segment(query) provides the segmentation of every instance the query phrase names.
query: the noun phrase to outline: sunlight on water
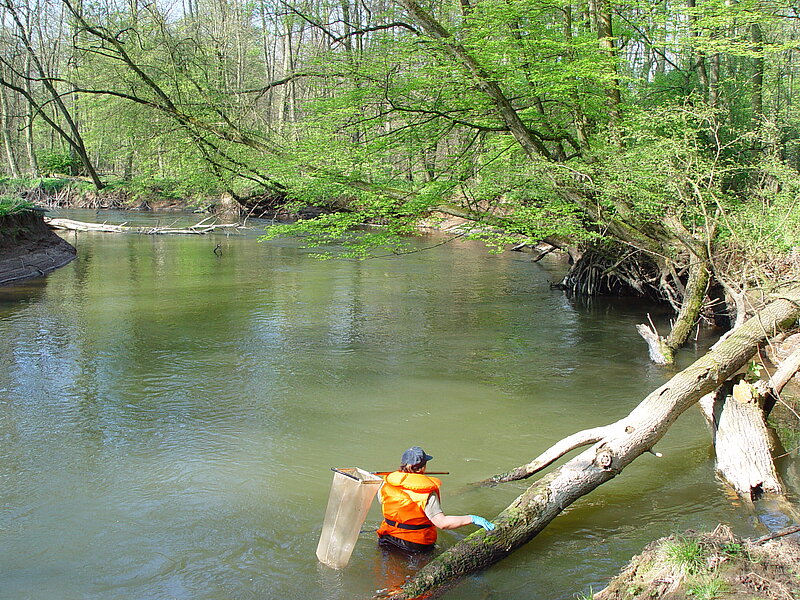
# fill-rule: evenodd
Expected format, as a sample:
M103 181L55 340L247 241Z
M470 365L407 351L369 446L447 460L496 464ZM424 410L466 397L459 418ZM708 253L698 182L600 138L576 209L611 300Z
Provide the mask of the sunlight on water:
M566 434L623 416L669 374L648 364L645 347L633 328L650 308L632 302L573 304L548 286L560 276L559 264L533 264L524 254L489 255L479 244L456 242L401 258L364 261L316 261L292 239L259 244L253 233L194 237L84 234L66 236L79 248L78 260L44 279L0 290L0 599L342 599L369 598L374 590L395 585L422 565L382 554L373 541L380 514L374 505L348 569L335 572L318 564L314 555L331 480L330 466L358 466L371 470L393 469L406 446L419 443L435 456L436 470L447 470L443 500L447 512L496 515L525 485L475 489L467 484L523 463ZM715 484L707 435L698 413L690 409L658 447L665 457L643 456L621 476L570 508L527 548L447 594L449 598L565 599L598 584L653 538L682 529L712 527L721 520L748 534L753 528L746 510L729 505ZM466 530L441 534L442 548L463 537ZM136 215L140 222L165 217Z

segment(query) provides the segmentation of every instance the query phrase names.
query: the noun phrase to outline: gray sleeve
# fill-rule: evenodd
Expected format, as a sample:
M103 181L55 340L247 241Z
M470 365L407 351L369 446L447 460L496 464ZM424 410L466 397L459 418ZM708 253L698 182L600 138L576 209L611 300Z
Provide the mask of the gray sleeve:
M424 511L429 520L430 519L435 516L439 514L443 513L438 493L434 492L435 493L431 493L426 504L425 511Z

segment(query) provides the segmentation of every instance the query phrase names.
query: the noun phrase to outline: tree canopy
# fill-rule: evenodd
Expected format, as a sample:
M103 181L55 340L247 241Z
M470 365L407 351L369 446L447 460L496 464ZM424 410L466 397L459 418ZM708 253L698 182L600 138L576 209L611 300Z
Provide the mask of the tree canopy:
M567 248L579 262L567 284L575 293L638 293L665 300L686 311L692 287L722 286L732 299L745 288L783 276L784 256L800 244L798 121L794 99L799 10L787 0L629 0L468 0L394 1L260 0L255 2L186 0L179 4L72 0L2 0L0 83L6 170L10 176L68 168L89 176L98 188L112 175L127 179L172 180L188 195L200 191L227 191L245 207L276 199L291 206L316 205L326 210L319 218L269 230L268 236L301 233L313 244L344 241L353 256L403 251L403 239L421 220L449 214L471 219L469 234L497 245L519 238ZM384 226L378 232L355 231L363 222Z

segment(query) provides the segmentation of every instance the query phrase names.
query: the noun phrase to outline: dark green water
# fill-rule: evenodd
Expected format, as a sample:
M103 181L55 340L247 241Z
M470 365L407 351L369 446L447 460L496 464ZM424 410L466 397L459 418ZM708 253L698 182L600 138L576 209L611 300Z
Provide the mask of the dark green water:
M314 556L334 465L391 470L406 447L418 443L436 457L430 467L447 471L443 501L446 512L496 515L525 487L522 483L489 489L468 489L468 483L522 464L568 433L607 423L625 414L671 373L648 364L645 346L633 328L653 308L629 302L575 305L547 285L562 274L558 263L534 264L523 254L490 255L477 243L455 242L398 259L317 261L291 239L256 243L257 230L246 235L176 236L66 234L78 248L78 259L44 279L0 290L0 600L108 599L360 599L399 581L418 566L380 553L371 533L363 533L348 569L338 572L319 565ZM554 600L595 589L652 538L688 528L708 528L724 521L744 535L757 531L750 513L726 499L715 479L706 429L694 408L679 420L659 447L664 457L643 456L616 479L574 505L525 549L445 595L452 599ZM133 215L76 213L75 218L131 222ZM472 530L440 534L442 549ZM137 220L169 224L178 217L139 215ZM781 464L796 491L796 461ZM366 526L376 528L380 515L374 506ZM439 237L416 242L420 247L441 241Z

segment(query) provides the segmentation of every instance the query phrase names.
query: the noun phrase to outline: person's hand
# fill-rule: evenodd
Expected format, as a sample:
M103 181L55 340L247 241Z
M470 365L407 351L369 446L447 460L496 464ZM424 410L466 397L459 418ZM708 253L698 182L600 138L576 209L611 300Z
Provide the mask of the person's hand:
M473 524L477 525L483 528L488 531L494 530L496 526L491 522L484 518L476 515L469 515Z

